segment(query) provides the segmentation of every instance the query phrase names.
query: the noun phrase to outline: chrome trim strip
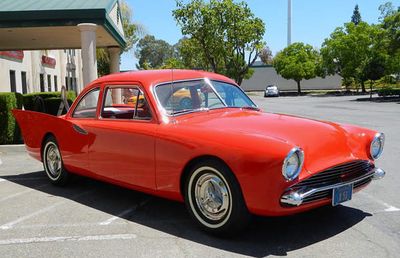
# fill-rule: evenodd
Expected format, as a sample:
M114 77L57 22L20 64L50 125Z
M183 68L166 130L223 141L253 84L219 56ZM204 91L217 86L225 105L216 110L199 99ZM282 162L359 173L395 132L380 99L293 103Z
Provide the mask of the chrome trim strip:
M368 178L376 179L380 179L384 177L385 171L379 168L374 168L364 175L355 179L345 182L335 184L316 188L304 188L297 190L290 190L281 197L280 202L286 204L294 206L298 206L302 204L305 198L315 193L333 189L339 187L350 184L356 183Z

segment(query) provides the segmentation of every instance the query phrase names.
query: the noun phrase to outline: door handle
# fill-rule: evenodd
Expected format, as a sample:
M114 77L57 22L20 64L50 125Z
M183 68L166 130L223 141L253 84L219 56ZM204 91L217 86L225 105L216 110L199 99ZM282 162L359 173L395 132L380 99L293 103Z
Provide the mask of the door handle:
M84 135L88 135L88 132L82 128L77 125L73 124L73 129L77 132Z

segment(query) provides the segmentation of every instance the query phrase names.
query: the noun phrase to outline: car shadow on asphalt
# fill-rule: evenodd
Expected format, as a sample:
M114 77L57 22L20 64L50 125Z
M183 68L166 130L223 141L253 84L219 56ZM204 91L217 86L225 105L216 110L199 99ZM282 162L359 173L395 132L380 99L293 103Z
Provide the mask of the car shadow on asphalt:
M217 238L201 231L191 220L183 204L155 197L131 190L86 178L76 177L67 186L61 187L46 184L46 187L36 188L38 184L42 184L48 181L43 171L17 175L0 177L11 182L54 196L62 197L108 214L112 216L119 216L123 210L133 206L134 208L129 214L122 216L126 220L164 232L168 234L204 245L239 254L257 257L261 257L269 255L286 256L289 252L300 249L335 236L359 223L366 217L372 215L357 209L340 205L335 207L325 207L301 214L285 217L267 218L255 217L247 229L233 238ZM91 195L83 195L79 198L73 199L78 193L92 191Z

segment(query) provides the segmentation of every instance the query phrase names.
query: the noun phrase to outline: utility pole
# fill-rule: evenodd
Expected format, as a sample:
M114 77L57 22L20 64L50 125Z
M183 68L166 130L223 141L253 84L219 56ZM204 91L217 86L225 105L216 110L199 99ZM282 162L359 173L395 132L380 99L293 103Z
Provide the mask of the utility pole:
M291 43L291 31L292 15L291 0L288 0L288 13L287 30L287 45L289 46Z

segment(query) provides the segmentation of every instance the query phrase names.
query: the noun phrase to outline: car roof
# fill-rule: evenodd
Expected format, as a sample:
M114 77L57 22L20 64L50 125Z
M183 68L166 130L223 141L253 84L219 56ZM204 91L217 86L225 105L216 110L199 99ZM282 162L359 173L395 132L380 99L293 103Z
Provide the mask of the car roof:
M136 81L142 83L145 88L158 84L167 82L184 80L193 79L208 78L212 80L216 80L223 81L231 83L236 84L233 80L225 76L210 72L195 70L169 69L163 69L161 70L148 70L134 71L118 73L113 74L104 76L92 82L89 86L89 88L95 87L99 84L110 82L121 82Z

